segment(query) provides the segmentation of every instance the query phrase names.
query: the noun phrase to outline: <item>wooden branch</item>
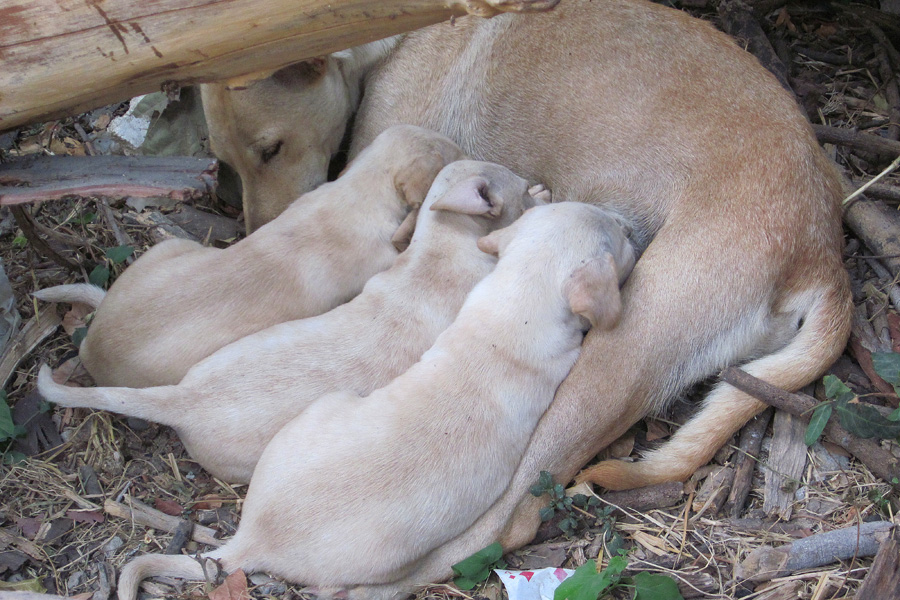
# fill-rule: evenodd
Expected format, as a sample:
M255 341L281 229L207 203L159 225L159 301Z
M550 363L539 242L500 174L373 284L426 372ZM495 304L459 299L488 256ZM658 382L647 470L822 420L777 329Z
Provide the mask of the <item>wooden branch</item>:
M176 85L224 79L279 68L305 58L340 50L470 13L488 17L503 11L547 10L559 0L159 0L149 3L120 0L8 0L0 10L0 131L34 121L56 118Z
M804 442L804 435L808 418L793 415L787 412L779 410L775 414L773 425L773 437L767 463L763 466L765 473L764 501L763 510L769 516L775 515L786 521L790 520L798 484L805 468L807 457L807 448Z
M0 165L0 205L14 204L74 197L166 197L178 200L196 199L205 196L215 189L217 161L211 158L141 156L137 157L111 156L78 157L73 156L37 156Z
M862 523L860 525L813 535L778 547L763 546L754 550L736 567L736 574L738 578L756 582L765 581L801 570L822 566L836 561L876 555L881 544L888 540L895 525L888 521ZM858 598L876 598L889 596L858 596Z
M773 414L773 409L769 408L755 418L742 429L738 445L740 450L735 460L736 470L733 484L724 508L725 513L736 519L741 515L752 485L752 479L764 435Z
M833 418L828 421L824 431L826 437L852 454L878 477L893 486L895 490L900 490L900 461L887 450L883 448L874 440L862 439L849 433ZM787 392L758 379L735 367L729 367L719 375L721 380L754 397L772 406L808 420L817 403L815 399L805 395Z
M133 499L129 499L127 505L107 499L104 504L104 511L110 515L134 521L136 523L171 533L176 533L183 520L179 517L171 516L164 513ZM191 535L193 540L199 543L215 546L222 545L222 541L215 538L216 530L194 523Z
M860 599L869 598L900 598L900 546L898 528L895 528L890 540L882 544L870 569L858 591L855 597Z
M18 205L11 206L11 212L17 224L22 231L24 236L35 250L40 254L51 259L63 268L76 273L80 272L80 267L78 262L70 260L60 254L45 240L41 236L37 231L39 227L31 214L25 207Z
M782 87L793 94L789 81L788 70L779 58L756 18L747 5L742 0L726 0L719 5L719 13L725 31L732 36L746 43L747 50L755 56L765 68L771 72L778 80Z
M32 318L16 335L7 345L0 357L0 389L4 388L20 363L46 338L56 331L62 320L59 316L54 305L50 305Z
M822 143L828 143L842 145L857 150L867 152L887 161L895 159L900 153L900 142L884 138L874 135L846 129L816 124L812 126L818 141Z
M858 201L844 211L844 221L874 254L891 258L881 258L882 263L889 269L894 276L900 275L900 241L896 233L900 228L900 213L896 210L892 209L877 201Z

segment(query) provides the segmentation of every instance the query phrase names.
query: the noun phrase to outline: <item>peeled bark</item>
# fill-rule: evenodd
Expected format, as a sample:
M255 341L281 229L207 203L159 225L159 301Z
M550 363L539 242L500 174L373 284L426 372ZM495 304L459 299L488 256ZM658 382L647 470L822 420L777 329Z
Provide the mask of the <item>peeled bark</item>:
M30 122L74 114L170 86L226 79L285 66L301 59L332 52L467 14L489 16L506 11L546 10L559 0L157 0L134 2L127 0L11 0L0 7L0 131Z

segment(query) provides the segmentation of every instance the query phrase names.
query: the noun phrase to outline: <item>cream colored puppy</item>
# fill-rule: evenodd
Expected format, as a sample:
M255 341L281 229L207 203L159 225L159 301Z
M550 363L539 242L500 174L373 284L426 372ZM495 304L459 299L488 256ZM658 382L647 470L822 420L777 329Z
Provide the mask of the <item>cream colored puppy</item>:
M438 172L447 164L463 157L460 148L443 136L414 126L399 126L384 132L349 166L341 178L301 197L280 217L228 249L217 249L180 239L168 240L152 248L122 274L106 295L86 284L47 289L35 294L47 301L102 300L79 353L86 367L99 385L142 387L177 384L194 364L231 342L275 324L320 314L356 296L371 276L390 267L398 254L390 240L411 207L420 205Z
M264 571L328 591L353 587L354 598L387 598L386 588L368 589L367 584L388 584L403 577L422 557L467 529L502 493L510 481L534 428L578 356L587 322L604 330L615 326L621 310L619 287L634 265L634 255L620 222L601 209L576 202L535 207L511 226L480 239L478 247L501 256L495 270L470 293L455 321L413 367L392 382L364 398L348 391L325 395L276 434L262 455L247 494L238 531L226 545L206 556L219 559L226 570ZM203 579L201 563L189 556L146 555L126 565L119 582L119 600L134 600L140 579L157 574Z
M355 299L323 315L276 325L232 343L195 365L178 385L143 389L117 388L72 388L54 383L46 366L39 375L38 388L44 398L57 404L110 410L163 423L174 427L191 456L215 476L231 482L247 482L267 442L287 422L323 394L347 389L363 396L384 385L411 366L454 319L467 294L493 267L497 259L478 250L476 239L509 224L536 203L527 190L526 182L501 165L461 160L448 165L439 174L428 195L410 245L390 269L373 277Z

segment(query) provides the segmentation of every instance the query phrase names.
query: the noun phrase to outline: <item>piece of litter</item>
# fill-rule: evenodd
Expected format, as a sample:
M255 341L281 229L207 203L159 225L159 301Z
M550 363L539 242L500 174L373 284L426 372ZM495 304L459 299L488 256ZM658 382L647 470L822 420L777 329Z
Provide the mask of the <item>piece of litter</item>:
M561 582L573 574L574 570L550 567L542 569L524 571L502 570L498 569L494 570L507 590L509 600L553 600L555 590Z

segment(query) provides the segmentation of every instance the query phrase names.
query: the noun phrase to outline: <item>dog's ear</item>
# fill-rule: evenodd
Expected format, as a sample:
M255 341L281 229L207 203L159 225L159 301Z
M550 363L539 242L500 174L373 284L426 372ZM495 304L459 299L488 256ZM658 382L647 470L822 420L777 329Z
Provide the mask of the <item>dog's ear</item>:
M499 257L500 252L505 248L514 235L513 227L516 227L515 221L513 224L501 229L496 230L487 235L482 237L477 240L477 247L484 252Z
M449 189L439 198L431 204L431 210L443 210L465 214L497 217L502 214L503 204L502 198L493 194L491 190L491 184L486 178L479 176L473 176L458 183Z
M299 85L301 84L306 85L315 82L327 73L328 63L328 56L318 56L295 63L282 68L274 72L272 79L276 82L286 86Z
M391 242L398 252L403 252L410 244L411 239L414 233L417 219L419 212L419 208L417 207L410 211L410 212L402 222L392 237Z
M621 314L622 307L619 284L619 275L614 257L607 252L592 259L574 271L564 285L563 292L569 303L572 312L587 319L593 328L610 329L616 325Z

